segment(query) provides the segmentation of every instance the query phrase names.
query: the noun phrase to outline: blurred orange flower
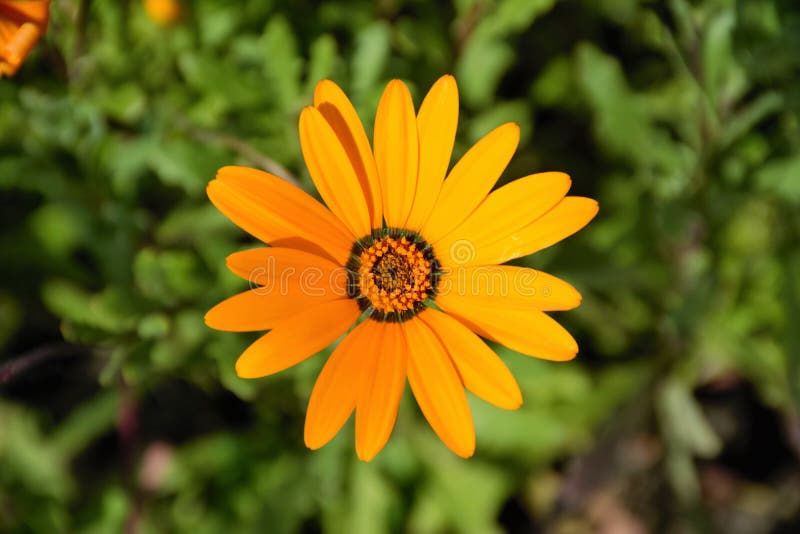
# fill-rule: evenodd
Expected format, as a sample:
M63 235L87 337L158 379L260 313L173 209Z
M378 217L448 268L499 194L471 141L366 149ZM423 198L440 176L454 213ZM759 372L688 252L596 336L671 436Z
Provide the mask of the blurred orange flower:
M312 179L327 208L300 189L275 176L245 167L223 167L206 189L213 204L240 227L272 246L234 253L226 261L231 271L252 283L252 289L221 302L205 315L208 326L227 331L271 330L240 355L235 368L241 378L268 376L299 363L347 334L324 365L310 398L305 424L305 443L314 450L329 442L355 410L356 451L360 459L369 461L382 449L392 432L406 381L433 430L450 449L463 458L473 455L476 436L465 390L503 409L515 409L522 404L521 392L512 373L481 337L534 357L562 361L575 357L579 347L570 334L545 312L576 308L582 299L576 288L555 277L532 269L501 264L546 248L583 228L599 211L593 199L566 195L572 181L564 172L532 174L492 191L519 144L519 127L511 122L497 127L476 143L448 173L458 120L459 100L455 78L445 75L434 84L416 114L409 90L401 80L389 82L378 105L372 148L355 108L338 86L327 79L317 85L313 105L301 111L299 127L301 148Z
M179 21L182 13L181 4L179 0L144 0L144 7L147 14L150 19L157 24L163 26L168 26Z
M41 36L45 32L49 15L50 0L40 0L18 1L0 0L0 77L14 75L32 48Z

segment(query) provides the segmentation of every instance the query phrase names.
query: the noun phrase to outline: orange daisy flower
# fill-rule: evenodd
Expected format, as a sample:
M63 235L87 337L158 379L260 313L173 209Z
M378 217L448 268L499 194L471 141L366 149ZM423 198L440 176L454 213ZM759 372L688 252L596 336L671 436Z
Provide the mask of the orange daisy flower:
M226 262L231 271L250 281L254 288L221 302L206 314L207 325L224 331L268 331L240 356L235 366L239 377L255 378L275 373L301 362L346 334L325 364L311 394L305 422L305 444L314 450L329 442L355 410L356 451L360 459L369 461L383 448L393 429L406 378L425 417L441 440L460 457L473 455L476 435L464 389L503 409L516 409L523 402L517 382L503 362L481 338L489 339L526 355L558 361L573 359L579 348L568 332L544 312L575 308L581 295L565 281L532 269L500 264L548 247L582 228L597 214L598 206L593 199L565 196L571 184L568 175L556 172L533 174L491 191L519 144L519 129L514 123L503 124L482 138L447 172L456 133L459 106L456 80L447 74L434 84L416 114L408 88L396 79L387 85L377 109L372 148L352 103L336 84L326 79L317 85L313 105L302 110L299 127L302 151L311 176L327 208L301 190L268 173L243 167L223 167L206 189L213 204L241 228L272 247L233 253Z
M50 0L38 0L18 1L0 0L0 77L14 75L32 48L41 36L45 32L49 16L49 8Z
M176 23L181 19L182 11L180 0L143 0L145 11L150 20L161 26L169 26Z

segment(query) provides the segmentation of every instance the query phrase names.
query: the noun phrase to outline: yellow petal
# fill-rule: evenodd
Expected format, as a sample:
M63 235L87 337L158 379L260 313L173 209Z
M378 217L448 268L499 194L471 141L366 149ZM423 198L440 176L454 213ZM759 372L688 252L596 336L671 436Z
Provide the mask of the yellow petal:
M230 166L219 169L216 179L210 182L207 188L208 197L218 209L240 227L258 239L276 246L282 245L328 256L343 266L348 259L353 242L352 235L330 211L302 190L271 174L251 168Z
M492 192L464 222L441 239L433 244L445 264L453 264L449 260L451 248L470 246L475 249L498 240L515 232L543 215L562 200L570 187L571 181L568 175L558 172L547 172L527 176L516 180ZM468 265L476 258L463 255L459 258L451 258L460 262L456 265Z
M557 361L565 361L574 358L578 351L577 343L565 329L549 316L538 310L503 305L501 301L493 302L469 296L461 296L451 293L437 296L436 302L442 309L480 335L521 353L539 358Z
M255 378L273 374L298 364L331 344L343 334L356 322L361 312L355 301L351 299L344 299L324 303L307 309L276 324L272 330L250 345L236 362L236 371L241 378Z
M430 328L421 320L415 318L402 324L408 346L408 373L409 383L422 412L437 435L454 453L465 458L470 457L475 451L475 436L472 418L462 382L450 358L439 340ZM422 318L428 311L422 313L417 317Z
M451 294L470 297L475 301L485 301L487 305L497 304L511 308L531 308L543 311L557 311L573 309L581 303L581 295L573 286L547 273L528 268L505 265L483 265L481 266L457 267L446 269L440 277L438 288L440 295Z
M381 187L384 219L389 227L400 228L404 226L413 203L416 189L419 152L416 119L412 100L406 84L399 80L393 80L387 86L381 98L376 115L374 133L374 151Z
M376 349L380 341L383 324L368 320L363 322L344 338L334 351L324 366L317 379L310 398L306 415L304 437L306 446L312 449L318 449L330 441L342 427L355 407L360 389L356 386L361 383L364 372L364 361L371 355L378 355Z
M407 353L406 344L401 327L396 323L379 323L369 320L365 322L381 324L381 336L378 344L374 344L372 348L363 352L362 361L364 366L356 414L356 446L358 457L364 461L370 461L385 445L394 427L400 402L405 385L407 370Z
M412 230L419 230L430 214L436 201L449 166L457 128L459 105L458 91L455 78L450 75L444 75L432 87L423 101L417 117L419 140L419 167L417 187L411 212L405 227Z
M505 169L517 147L519 140L519 127L511 122L497 128L478 141L459 161L452 170L445 181L430 217L423 226L422 234L429 243L437 241L459 225L485 198Z
M375 162L370 144L361 121L350 101L342 90L333 82L329 80L322 80L317 84L314 95L314 104L330 125L343 147L355 171L370 214L372 228L380 228L382 224L382 205L379 179Z
M355 237L359 238L371 233L371 223L366 201L359 180L348 156L331 126L315 107L306 107L300 114L299 128L301 147L305 161L315 185L326 204L351 231Z
M294 286L311 296L322 296L326 293L332 293L338 297L346 297L347 273L345 269L322 257L296 249L272 247L235 252L226 259L227 266L233 273L250 282L252 286L263 286L254 290L263 292L264 288L271 288L276 291L287 291L289 286Z
M466 388L477 396L494 405L504 409L517 409L522 403L522 396L516 380L503 362L480 338L461 323L446 314L430 308L420 318L433 330L451 357Z
M595 200L581 197L566 197L543 216L511 234L489 244L476 247L474 264L499 264L523 256L531 254L550 246L577 232L592 220L599 210L599 206Z

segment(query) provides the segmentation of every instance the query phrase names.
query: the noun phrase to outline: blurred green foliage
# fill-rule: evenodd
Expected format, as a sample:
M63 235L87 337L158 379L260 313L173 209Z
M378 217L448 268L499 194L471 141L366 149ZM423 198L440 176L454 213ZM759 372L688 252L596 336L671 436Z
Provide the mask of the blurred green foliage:
M184 2L184 18L171 28L153 24L138 2L55 1L49 31L15 79L0 81L0 342L6 367L27 362L0 385L0 530L26 532L172 532L460 532L530 531L536 525L566 532L625 519L655 531L680 528L756 532L800 524L797 456L800 452L800 335L794 323L800 314L800 9L794 0L455 0L451 3L415 0L296 2ZM563 170L573 176L573 192L598 198L602 212L585 232L523 262L575 283L585 297L580 309L557 316L580 339L581 355L567 365L542 362L498 349L520 381L526 403L518 412L503 412L472 398L479 452L468 462L454 456L435 438L407 393L389 446L369 465L355 459L351 423L329 446L314 454L303 447L301 420L322 356L274 377L249 382L235 377L234 360L253 337L209 331L201 320L207 308L244 287L224 266L225 255L255 243L210 206L203 188L222 164L244 164L292 176L311 191L297 141L297 117L319 79L331 77L349 93L369 130L384 83L395 76L407 80L418 101L434 80L447 71L458 76L462 108L456 155L503 120L520 123L523 142L502 181L545 170ZM714 498L719 479L739 493L727 501Z

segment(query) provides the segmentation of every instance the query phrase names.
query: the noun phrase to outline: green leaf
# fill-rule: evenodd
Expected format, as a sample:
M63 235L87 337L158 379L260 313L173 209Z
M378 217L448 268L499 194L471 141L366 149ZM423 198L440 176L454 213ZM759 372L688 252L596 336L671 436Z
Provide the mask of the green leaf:
M137 285L146 297L171 305L182 299L200 296L205 290L207 281L201 271L196 256L189 252L177 250L157 251L151 248L145 248L138 253L134 262L134 273Z
M718 108L722 101L734 97L732 93L734 89L731 84L735 82L735 74L736 74L732 44L732 35L735 24L735 16L732 10L725 10L712 18L705 30L702 53L703 65L703 77L704 85L713 101Z
M658 397L659 414L669 436L677 443L699 457L710 458L716 456L721 449L722 444L718 436L710 425L697 402L684 382L677 379L671 379L663 385Z
M73 206L61 204L47 204L35 211L30 217L29 221L34 233L43 245L46 251L54 256L64 256L72 251L84 241L90 229L90 223L85 214Z
M278 108L286 112L291 112L297 107L300 90L300 77L303 66L303 62L299 55L293 30L287 21L283 16L278 15L271 18L266 27L261 39L262 48L265 59L265 74L271 90L275 94Z
M150 152L150 165L165 185L181 187L189 196L198 197L204 192L206 184L215 176L217 169L223 166L230 161L230 156L226 151L207 146L199 151L197 142L178 138L166 140L158 151Z
M369 92L375 88L384 72L389 57L390 45L390 29L383 21L377 21L372 23L357 34L354 52L352 58L352 88L354 99L358 103L363 102Z
M194 88L206 97L223 98L220 102L224 109L237 108L246 108L258 105L263 100L263 79L252 72L239 70L233 64L219 61L218 55L203 56L193 51L180 55L178 59L178 66L189 87Z
M311 46L308 67L307 82L305 93L312 94L315 86L321 80L333 77L339 60L336 41L330 34L324 34L317 38Z
M555 0L503 0L496 4L496 8L482 16L477 26L472 32L466 42L455 69L463 101L470 106L481 107L486 106L492 102L501 78L514 62L515 54L514 49L506 42L509 37L528 28L536 18L550 10L555 5Z
M576 53L578 83L595 115L595 136L613 152L627 158L636 159L646 158L655 144L646 111L628 86L619 63L616 59L605 54L593 45L588 43L581 43Z
M569 100L572 96L573 90L571 90L574 85L572 71L572 65L568 57L563 56L559 56L547 64L538 77L532 88L531 92L536 101L547 106L555 106Z
M112 290L96 294L90 294L72 283L64 280L51 280L42 287L42 298L49 309L63 319L111 333L121 333L127 331L133 326L135 318L130 316L125 307L126 302L120 301Z
M492 37L481 37L475 36L467 42L455 68L461 96L464 102L470 106L481 107L486 106L492 102L498 85L503 74L514 63L514 50L506 43L499 39Z
M760 94L757 98L742 109L737 111L731 118L727 120L724 131L721 132L718 144L721 148L725 148L753 130L756 125L771 115L775 114L781 110L784 103L784 100L780 93L770 91Z
M755 182L760 190L774 195L779 199L795 205L800 203L800 159L800 155L790 157L772 160L760 168L757 172L755 178Z
M117 87L107 88L101 91L98 97L98 103L101 109L112 118L117 121L124 124L132 124L141 119L145 112L147 104L146 96L141 87L133 83L127 83Z
M520 145L524 145L531 138L533 127L531 119L533 113L526 101L519 100L504 102L493 107L480 114L476 115L473 119L467 136L470 141L475 142L492 130L503 123L510 122L516 123L520 128Z
M0 479L6 484L12 483L22 490L37 496L43 496L64 501L75 489L68 470L67 458L58 449L42 432L34 414L29 410L4 402L0 402L0 456L3 460L3 471L0 475Z
M351 461L349 470L344 473L350 482L349 490L341 508L330 519L326 525L331 533L378 534L391 532L390 527L392 509L398 505L398 496L391 484L381 472L376 470L369 465L359 461Z
M430 462L432 472L427 484L419 490L410 519L411 530L415 532L441 532L446 524L452 525L456 533L470 534L499 533L501 531L495 520L500 511L500 507L510 488L507 475L474 459L466 462L449 455Z
M176 207L164 218L160 222L155 234L159 242L165 245L187 242L201 244L211 236L223 235L233 227L227 218L223 215L211 203L204 203L198 206L193 205L189 206Z
M119 401L116 391L112 389L96 396L73 410L68 419L59 426L58 430L51 438L53 447L66 458L71 458L87 447L91 442L114 428L119 408Z
M170 322L169 317L162 313L154 313L146 316L141 319L138 326L137 332L140 338L145 339L155 339L163 337L170 331Z
M85 530L81 529L88 534L104 534L110 532L118 532L124 530L126 523L129 519L131 506L130 497L122 487L112 486L103 491L101 498L100 508L92 518L90 523Z
M555 4L557 0L500 0L495 11L485 16L475 32L489 35L504 36L520 32L528 28L533 22L537 18L551 9Z

